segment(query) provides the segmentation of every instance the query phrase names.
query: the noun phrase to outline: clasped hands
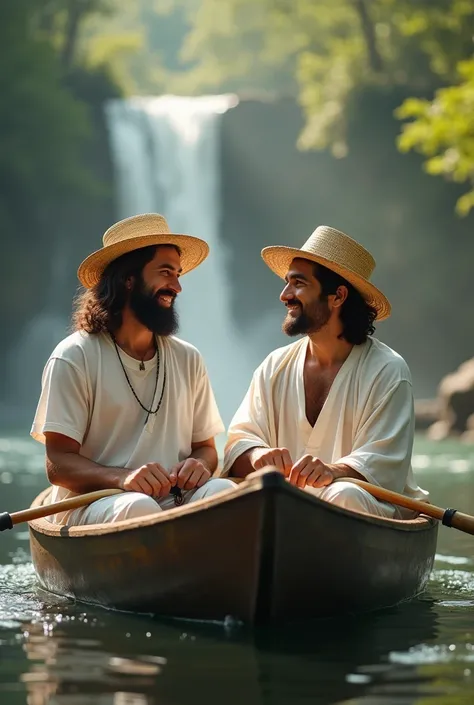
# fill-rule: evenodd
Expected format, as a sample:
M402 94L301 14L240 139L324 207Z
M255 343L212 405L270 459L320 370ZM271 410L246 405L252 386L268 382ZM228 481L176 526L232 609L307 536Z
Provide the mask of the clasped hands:
M321 488L331 484L336 478L344 476L346 472L344 466L330 465L325 463L318 458L309 454L303 455L297 462L293 462L289 452L286 448L256 448L251 452L250 460L255 471L272 465L288 478L290 484L300 488L308 487Z
M126 470L120 484L122 490L140 492L150 496L163 498L169 495L171 488L176 486L181 489L186 490L195 489L205 484L211 478L211 473L202 460L190 457L176 464L168 470L158 463L148 463L134 470Z

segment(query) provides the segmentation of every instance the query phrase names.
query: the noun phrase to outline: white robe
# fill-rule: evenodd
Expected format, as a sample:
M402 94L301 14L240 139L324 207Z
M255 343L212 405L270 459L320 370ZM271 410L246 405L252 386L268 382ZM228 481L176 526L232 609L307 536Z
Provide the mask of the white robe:
M315 425L311 426L306 418L303 372L309 338L305 337L290 345L273 351L256 370L245 398L230 424L224 458L224 475L228 473L235 460L244 452L254 447L286 447L294 463L305 454L316 456L326 463L344 464L353 468L369 482L414 498L426 500L429 494L418 486L412 472L411 461L414 433L414 408L411 375L403 358L377 339L369 338L366 343L354 346L337 374Z

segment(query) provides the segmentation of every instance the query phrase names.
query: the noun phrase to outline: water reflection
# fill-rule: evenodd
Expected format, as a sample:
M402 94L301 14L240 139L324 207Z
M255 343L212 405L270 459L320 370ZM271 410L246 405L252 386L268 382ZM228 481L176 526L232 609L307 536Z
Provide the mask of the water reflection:
M222 638L223 626L216 627L215 639L200 631L183 631L183 627L162 625L154 621L119 615L113 615L113 622L84 613L75 617L62 617L60 627L51 614L49 622L27 622L22 625L25 636L23 648L28 660L28 666L20 677L28 692L28 705L45 705L53 692L55 705L69 705L76 702L77 694L81 694L81 703L91 705L100 702L109 705L123 705L127 703L180 703L184 702L209 703L209 690L212 683L214 702L259 702L259 698L251 699L249 688L258 687L253 653L245 644ZM90 639L94 631L98 632L97 639Z
M23 650L28 662L19 677L27 693L27 705L65 705L105 703L112 705L135 703L180 705L184 703L208 703L281 705L292 702L303 703L310 697L313 705L327 705L357 696L370 685L377 684L386 673L399 670L399 665L388 661L375 673L372 664L378 664L389 648L395 652L405 653L418 644L435 640L437 632L437 615L433 601L427 599L410 603L398 609L386 613L341 621L314 622L285 629L269 629L252 632L236 627L227 630L221 625L176 624L124 615L107 615L100 611L69 614L59 611L22 622ZM413 684L423 681L413 668Z
M33 629L26 639L23 648L29 662L28 669L20 675L20 681L25 685L28 695L27 699L28 705L46 705L53 694L55 704L72 703L80 692L82 702L97 702L97 696L101 695L101 702L121 703L128 702L123 696L129 691L136 690L135 699L142 698L137 702L147 702L147 694L155 689L156 677L161 671L167 659L157 656L127 657L104 651L100 648L100 642L91 639L69 638L64 635L49 636L33 625L22 625Z
M292 702L292 696L297 695L296 702L304 702L311 692L317 695L312 702L323 703L334 703L360 694L361 690L370 693L375 683L382 675L399 669L385 660L389 648L404 651L421 642L436 639L438 618L433 601L427 598L409 603L396 609L352 619L308 625L302 630L285 631L270 643L260 643L261 661L275 686L275 696L267 702L280 704ZM292 655L292 674L297 675L297 679L292 678L290 682L284 675L278 675L278 663L284 671L285 656L290 648ZM418 680L415 672L411 677Z

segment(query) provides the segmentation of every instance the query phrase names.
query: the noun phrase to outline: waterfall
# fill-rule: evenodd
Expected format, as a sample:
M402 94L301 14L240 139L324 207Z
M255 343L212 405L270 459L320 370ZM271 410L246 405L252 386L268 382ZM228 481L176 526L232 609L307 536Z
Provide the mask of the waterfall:
M200 267L183 278L183 290L178 299L177 305L180 316L180 337L195 345L203 355L223 419L226 426L246 391L253 371L246 360L245 347L232 321L229 295L234 282L230 282L226 273L226 255L225 234L221 230L220 162L220 116L238 103L233 95L190 97L170 96L108 101L106 113L117 186L117 206L119 219L144 212L159 212L165 216L173 232L193 235L208 241L211 255Z

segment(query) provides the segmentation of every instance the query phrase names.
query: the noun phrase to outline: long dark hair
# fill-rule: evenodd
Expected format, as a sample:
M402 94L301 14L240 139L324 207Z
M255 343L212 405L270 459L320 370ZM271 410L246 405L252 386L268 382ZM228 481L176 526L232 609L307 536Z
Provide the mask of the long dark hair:
M126 284L129 278L141 276L145 265L153 259L157 250L162 245L152 245L137 249L125 254L114 260L106 267L99 282L92 288L81 291L75 299L72 320L72 327L74 331L82 330L92 334L96 334L104 331L113 332L120 328L122 321L122 312L129 294Z
M374 322L378 312L365 301L359 292L343 277L322 265L314 262L314 275L321 285L321 298L327 301L328 296L336 293L338 287L342 285L348 288L348 295L341 308L340 319L343 329L340 336L350 343L357 345L364 343L375 331Z

